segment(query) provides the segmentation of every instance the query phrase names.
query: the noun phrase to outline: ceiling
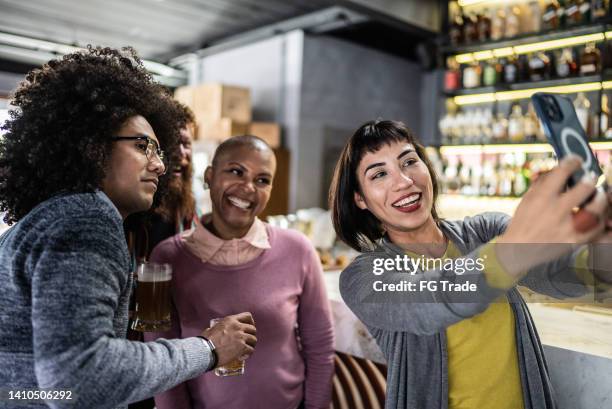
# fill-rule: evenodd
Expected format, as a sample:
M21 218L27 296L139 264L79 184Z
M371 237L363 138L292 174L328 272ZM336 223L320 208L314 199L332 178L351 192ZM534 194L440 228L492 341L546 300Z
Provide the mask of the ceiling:
M183 50L204 47L207 43L226 36L283 20L323 8L334 2L330 0L122 0L0 0L0 31L66 44L81 46L89 44L101 44L117 47L131 45L136 48L143 58L159 61L178 54Z
M0 0L0 71L22 72L56 55L68 52L65 47L53 48L52 43L82 47L89 44L119 47L130 45L136 49L142 58L163 63L167 63L177 56L211 47L230 39L243 36L245 32L263 32L262 27L268 27L270 32L281 32L289 27L306 29L314 23L319 24L320 15L326 11L347 10L342 17L346 20L339 26L333 22L335 14L328 12L326 18L332 17L330 29L320 31L410 58L415 58L414 44L435 37L440 19L441 0L127 0ZM34 45L17 41L14 35L40 41ZM347 14L353 17L346 19Z

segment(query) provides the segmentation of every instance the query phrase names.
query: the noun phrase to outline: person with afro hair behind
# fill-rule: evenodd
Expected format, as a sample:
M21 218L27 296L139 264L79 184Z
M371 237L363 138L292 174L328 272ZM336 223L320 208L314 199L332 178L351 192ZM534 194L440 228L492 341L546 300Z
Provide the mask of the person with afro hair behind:
M163 176L169 167L164 158L178 156L179 129L176 125L180 111L162 86L154 82L133 49L90 48L67 55L30 72L14 94L9 120L2 125L5 135L0 141L0 210L10 227L0 238L0 367L0 402L25 390L28 401L14 401L21 408L119 408L159 393L215 367L252 354L256 341L251 314L244 313L224 318L218 326L202 331L201 336L172 340L163 339L146 343L126 340L128 305L133 281L123 222L129 215L148 210L159 198L167 182ZM56 399L43 401L40 396Z

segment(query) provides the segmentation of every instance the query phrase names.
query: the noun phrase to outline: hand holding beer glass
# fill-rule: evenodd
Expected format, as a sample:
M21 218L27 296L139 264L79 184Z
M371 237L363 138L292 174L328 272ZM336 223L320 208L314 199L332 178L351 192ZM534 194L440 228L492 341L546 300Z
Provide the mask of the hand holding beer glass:
M136 303L135 301L135 316L132 325L133 330L145 332L150 331L168 331L171 327L171 286L172 270L169 264L143 263L138 265L137 270Z
M257 340L253 317L249 312L244 312L239 314L211 320L211 327L203 331L202 335L214 343L218 359L215 374L218 376L235 376L244 374L244 361L253 353Z

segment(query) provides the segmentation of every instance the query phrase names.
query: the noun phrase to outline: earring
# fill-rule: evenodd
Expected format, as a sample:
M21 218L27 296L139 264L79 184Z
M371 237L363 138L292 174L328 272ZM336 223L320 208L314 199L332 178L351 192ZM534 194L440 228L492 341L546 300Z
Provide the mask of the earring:
M203 187L204 190L209 190L209 186L207 182L204 182Z

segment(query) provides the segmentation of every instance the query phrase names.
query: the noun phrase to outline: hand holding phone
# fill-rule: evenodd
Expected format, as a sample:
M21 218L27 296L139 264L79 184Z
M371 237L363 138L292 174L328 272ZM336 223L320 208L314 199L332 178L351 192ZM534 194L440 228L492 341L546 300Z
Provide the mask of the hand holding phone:
M559 160L569 155L578 155L582 161L580 169L573 173L568 180L568 187L574 186L584 177L596 180L601 178L602 172L596 157L588 144L586 134L579 121L571 100L566 96L544 93L537 93L532 96L532 100L537 115L541 121L547 138L554 150ZM596 227L600 221L599 217L584 207L595 197L596 191L581 206L578 211L573 214L574 224L577 231L584 232ZM607 191L607 185L604 181L603 189Z
M579 121L572 102L568 97L560 95L544 93L537 93L531 96L537 116L541 120L547 139L552 146L559 160L571 154L579 156L583 163L581 168L573 174L567 182L570 187L575 185L584 177L590 177L596 180L602 175L601 169L593 152L588 144L586 134Z

